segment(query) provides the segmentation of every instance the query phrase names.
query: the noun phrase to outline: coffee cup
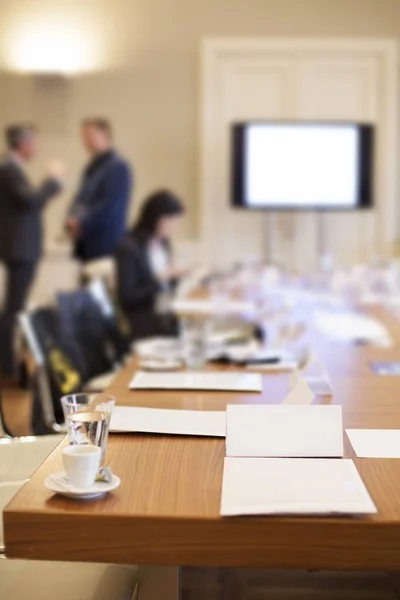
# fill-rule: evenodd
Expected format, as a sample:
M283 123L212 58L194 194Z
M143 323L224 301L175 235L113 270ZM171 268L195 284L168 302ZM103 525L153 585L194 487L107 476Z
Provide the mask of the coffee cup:
M101 455L101 451L100 447L93 445L72 445L63 449L62 458L68 481L74 486L78 488L86 488L90 487L94 484L100 465Z

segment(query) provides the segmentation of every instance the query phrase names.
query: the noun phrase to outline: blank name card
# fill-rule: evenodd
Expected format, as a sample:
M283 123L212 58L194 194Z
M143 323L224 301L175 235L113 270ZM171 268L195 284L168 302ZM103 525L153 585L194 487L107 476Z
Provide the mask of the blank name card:
M113 410L110 427L110 432L131 433L149 433L173 435L215 437L225 437L226 431L226 415L225 411L201 411L160 409L139 407L117 407Z
M400 458L400 430L390 430L368 429L364 430L360 429L346 429L346 433L349 438L357 457L362 458Z
M343 459L305 459L225 458L223 477L221 504L221 516L290 514L297 515L335 515L345 514L360 515L377 513L376 508L361 479L352 460Z
M229 371L225 372L156 372L155 373L138 371L135 375L130 384L130 389L189 390L221 391L242 392L262 392L262 379L260 374L253 374Z
M227 409L227 425L226 452L228 457L327 457L343 457L343 431L341 406L297 405L229 405Z

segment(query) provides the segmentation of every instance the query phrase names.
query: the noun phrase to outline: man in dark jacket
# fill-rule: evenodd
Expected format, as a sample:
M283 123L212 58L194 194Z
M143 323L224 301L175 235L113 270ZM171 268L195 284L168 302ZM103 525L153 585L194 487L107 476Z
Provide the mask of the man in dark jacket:
M62 187L62 166L54 164L50 166L48 176L38 188L32 187L24 170L24 165L35 156L37 148L37 138L35 128L30 125L12 125L6 129L6 142L9 153L0 161L0 261L6 269L6 287L4 307L0 319L0 369L5 377L12 377L14 368L13 347L13 332L16 316L24 307L42 252L42 215L44 207L50 199L59 193Z
M70 209L66 224L66 228L74 243L74 256L84 263L113 255L117 246L125 232L132 186L132 177L131 170L128 164L112 147L112 132L110 123L106 119L97 118L83 120L81 132L83 143L92 158L84 171L80 187Z

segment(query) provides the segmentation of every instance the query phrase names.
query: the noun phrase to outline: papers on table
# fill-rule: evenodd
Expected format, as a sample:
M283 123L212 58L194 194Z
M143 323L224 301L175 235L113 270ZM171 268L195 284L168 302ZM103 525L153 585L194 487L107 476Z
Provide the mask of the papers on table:
M323 335L330 339L347 342L352 342L371 343L380 346L386 347L391 345L391 341L388 333L385 327L380 323L374 319L364 315L348 312L339 312L339 313L324 311L317 311L315 318L315 322L317 327Z
M151 373L139 371L134 376L130 384L130 389L136 390L141 389L182 390L228 391L237 392L262 392L262 380L261 375L230 371L226 372L185 372Z
M217 300L201 300L183 299L179 298L174 301L172 305L173 311L178 314L194 315L199 314L209 315L223 312L224 314L237 315L247 314L254 312L254 306L252 302L227 300L222 303Z
M227 410L227 431L226 444L227 456L232 457L343 457L343 435L341 406L328 406L248 405L228 405Z
M217 411L204 411L174 410L134 407L122 407L116 406L112 414L110 429L111 432L170 434L173 435L182 435L220 437L225 437L226 431L226 413Z
M286 405L307 405L311 404L314 398L314 394L311 390L307 382L303 380L297 371L294 371L292 378L292 387L289 393L281 404Z
M313 459L304 459L226 458L224 465L221 506L221 516L250 515L288 514L302 515L300 514L352 514L356 515L377 513L376 508L351 460Z
M359 458L400 458L400 430L381 430L345 429L356 454Z

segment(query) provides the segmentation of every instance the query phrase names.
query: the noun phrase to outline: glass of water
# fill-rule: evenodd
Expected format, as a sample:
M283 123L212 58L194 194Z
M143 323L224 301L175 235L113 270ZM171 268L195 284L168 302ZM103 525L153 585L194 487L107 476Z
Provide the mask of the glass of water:
M210 323L209 319L200 317L194 317L192 318L186 318L181 320L181 338L183 358L187 367L190 369L201 369L205 366L207 359L208 340L210 331Z
M101 447L101 466L104 466L107 442L112 411L115 405L115 397L105 394L99 394L82 393L65 396L61 399L67 430L70 445L95 445Z

